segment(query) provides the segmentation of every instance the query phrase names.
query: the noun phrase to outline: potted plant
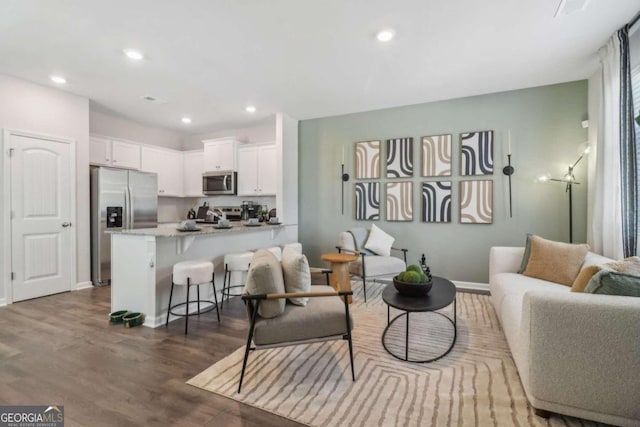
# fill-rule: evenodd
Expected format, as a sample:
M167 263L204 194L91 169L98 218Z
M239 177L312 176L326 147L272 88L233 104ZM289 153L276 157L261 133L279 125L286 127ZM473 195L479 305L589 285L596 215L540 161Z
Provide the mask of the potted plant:
M396 289L401 295L410 296L424 296L428 294L432 286L432 278L430 274L426 274L418 265L411 265L407 267L406 271L402 272L393 278L393 282Z

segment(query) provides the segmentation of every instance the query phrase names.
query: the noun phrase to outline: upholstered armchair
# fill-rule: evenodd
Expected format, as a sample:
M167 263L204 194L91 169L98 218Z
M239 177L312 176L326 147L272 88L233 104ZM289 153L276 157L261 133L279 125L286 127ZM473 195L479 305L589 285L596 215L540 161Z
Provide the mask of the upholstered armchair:
M352 377L355 381L351 332L353 327L353 321L349 313L348 297L353 293L349 291L336 292L330 285L311 285L311 273L306 256L301 253L301 245L295 244L286 246L279 261L272 252L265 250L258 250L252 259L242 298L247 307L250 323L238 391L240 393L250 351L266 348L287 346L340 339L348 341Z
M364 248L365 246L368 234L368 230L361 228L355 228L348 231L341 232L338 237L338 244L336 247L339 252L349 252L359 255L359 260L350 263L350 274L361 278L363 282L364 300L366 303L366 281L371 278L390 276L403 272L406 268L408 250L391 246L391 250L398 254L402 253L402 259L392 255L389 256L379 255Z
M298 293L243 295L242 299L246 304L250 320L250 326L246 346L241 375L238 387L238 393L240 393L250 351L269 348L295 345L334 340L344 340L348 342L352 378L355 382L351 329L353 329L353 322L349 312L348 296L352 295L352 291L346 291L336 292L332 287L324 285L313 285L310 292ZM307 306L298 306L287 302L283 313L276 317L264 318L259 313L260 305L265 302L293 298L308 298Z

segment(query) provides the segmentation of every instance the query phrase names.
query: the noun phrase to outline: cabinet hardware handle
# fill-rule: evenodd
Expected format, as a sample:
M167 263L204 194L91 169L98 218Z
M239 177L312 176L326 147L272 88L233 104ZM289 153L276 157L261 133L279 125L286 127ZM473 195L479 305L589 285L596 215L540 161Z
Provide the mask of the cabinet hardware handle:
M66 228L71 226L73 224L70 222L63 222L62 225L62 227Z

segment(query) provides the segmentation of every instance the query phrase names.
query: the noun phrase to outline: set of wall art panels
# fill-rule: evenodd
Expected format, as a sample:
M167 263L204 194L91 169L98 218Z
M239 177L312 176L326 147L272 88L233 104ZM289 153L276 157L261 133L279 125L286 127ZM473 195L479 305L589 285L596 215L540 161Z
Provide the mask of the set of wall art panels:
M382 163L386 163L386 178L391 180L413 178L414 174L414 152L413 137L387 139L386 144L386 162L382 161L382 141L378 140L358 142L355 145L355 180L381 179L382 174ZM390 221L413 221L413 182L404 180L381 183L377 181L355 182L355 203L357 220L380 220L381 188L385 184L385 220ZM493 180L464 180L459 182L460 208L460 222L472 224L490 224L493 220ZM479 131L460 134L460 176L493 175L493 131ZM442 134L422 137L420 147L422 162L420 166L420 176L426 178L452 177L452 134ZM452 196L453 181L449 180L434 180L420 183L421 220L425 222L446 223L451 222Z

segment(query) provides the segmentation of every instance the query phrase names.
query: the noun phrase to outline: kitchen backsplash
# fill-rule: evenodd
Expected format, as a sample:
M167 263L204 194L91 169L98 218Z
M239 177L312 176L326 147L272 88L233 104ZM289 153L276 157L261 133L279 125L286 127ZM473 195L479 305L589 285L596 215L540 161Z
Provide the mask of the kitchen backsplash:
M269 209L275 208L276 202L275 196L265 196L261 197L251 196L246 197L238 196L220 195L222 196L215 196L199 198L158 197L158 223L171 222L178 222L186 219L188 210L192 208L197 211L197 206L201 206L205 200L211 207L222 206L240 206L243 201L253 201L254 204L267 205Z

